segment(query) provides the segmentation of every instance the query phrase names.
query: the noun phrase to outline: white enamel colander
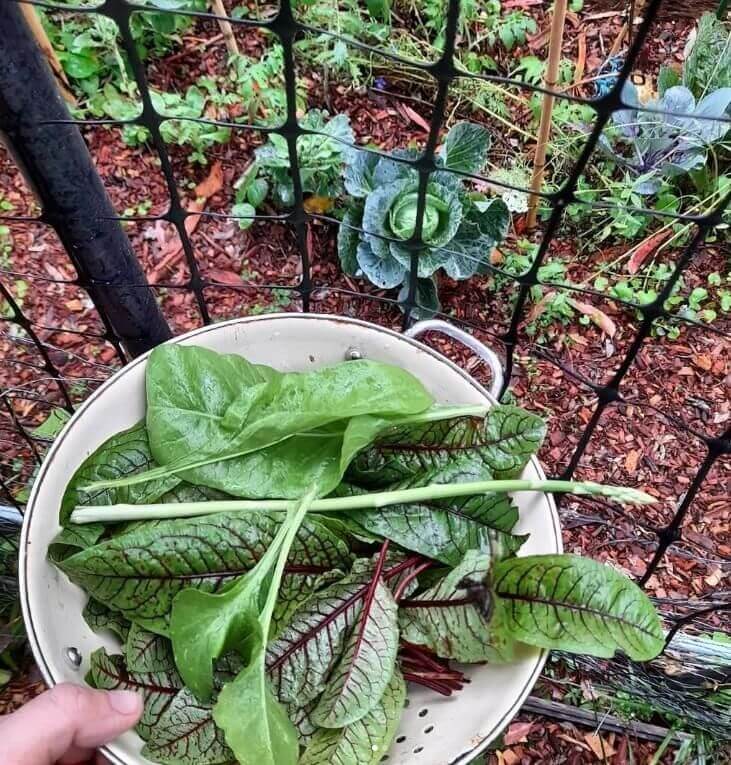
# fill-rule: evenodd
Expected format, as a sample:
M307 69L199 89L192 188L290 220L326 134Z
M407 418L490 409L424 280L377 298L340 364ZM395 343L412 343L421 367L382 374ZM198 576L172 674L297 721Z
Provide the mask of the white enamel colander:
M67 424L50 449L34 485L24 519L20 553L20 581L23 613L33 655L47 683L83 682L91 653L102 645L112 652L120 652L113 639L93 633L81 616L87 595L46 560L48 546L60 530L58 521L61 498L68 481L80 464L110 436L133 425L145 415L144 379L147 356L142 356L123 368L89 397ZM283 314L239 319L195 330L170 342L205 346L220 352L241 354L253 362L267 364L283 371L306 370L360 356L401 366L419 378L440 404L466 404L495 403L495 398L463 370L414 338L428 330L442 331L468 345L490 365L493 373L493 391L499 391L503 376L496 355L468 334L442 322L420 322L406 336L362 321L326 315ZM471 682L449 699L421 687L411 686L397 738L387 756L390 765L442 765L470 762L494 739L518 711L538 678L546 658L546 651L526 648L518 661L505 665L480 665L466 669ZM560 553L562 548L557 510L549 495L524 492L515 496L520 512L519 532L531 534L520 555ZM104 749L104 753L113 765L147 765L140 738L130 731ZM524 477L536 480L545 476L534 458L524 470Z

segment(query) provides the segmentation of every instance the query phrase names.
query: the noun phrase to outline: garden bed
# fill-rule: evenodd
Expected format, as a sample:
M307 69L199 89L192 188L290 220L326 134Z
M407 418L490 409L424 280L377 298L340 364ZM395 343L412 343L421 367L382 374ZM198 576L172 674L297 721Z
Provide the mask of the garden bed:
M669 523L705 456L705 444L691 432L714 437L728 428L731 417L731 302L728 246L721 232L697 252L686 271L673 308L680 318L662 321L646 340L622 385L623 402L606 408L575 477L641 488L661 500L653 509L619 509L597 500L572 499L562 504L565 548L611 563L633 577L641 577L657 545L656 531ZM545 284L534 287L515 345L510 397L548 420L549 434L540 456L549 474L560 475L567 467L597 404L593 385L606 385L621 364L638 331L641 317L617 298L641 301L649 291L660 290L691 236L676 229L642 247L662 226L655 217L624 212L606 216L604 238L594 230L592 216L575 204L558 230L546 258ZM302 260L293 228L285 221L260 221L244 231L230 215L237 201L236 183L267 136L235 128L229 141L201 146L168 144L180 198L188 210L203 213L189 233L204 286L200 294L211 321L274 311L301 311ZM41 223L18 221L0 225L0 273L79 402L122 364L85 292L73 283L76 275L54 232ZM82 131L117 212L131 219L123 223L175 334L203 325L199 300L189 288L191 267L172 224L154 217L166 214L171 198L154 149L148 144L128 145L121 129L87 125ZM353 83L316 61L312 50L298 58L302 106L348 115L357 143L385 150L425 145L435 91L427 85L398 75L376 55L373 74L359 70ZM728 600L731 553L731 461L725 457L708 475L682 528L682 534L645 586L664 611L673 616ZM348 315L398 329L403 321L393 293L344 273L337 255L337 224L324 216L306 223L312 288L310 310ZM450 121L468 120L485 125L493 135L489 172L507 169L528 180L536 125L528 89L507 84L501 97L485 101L462 89L450 103ZM439 276L442 312L503 353L518 287L515 280L489 273L462 282ZM179 34L179 42L163 55L151 55L145 62L150 84L161 91L182 94L208 76L226 92L227 58L226 44L215 22L198 20ZM39 425L62 400L22 328L4 322L0 338L0 351L7 360L2 387L16 389L12 403L19 421L29 430ZM591 96L591 76L603 65L624 19L588 4L570 11L563 57L566 63L563 86L576 95ZM511 725L499 762L593 762L597 751L582 733L524 715ZM522 13L513 48L499 39L492 50L499 73L529 78L546 55L549 19L542 4L527 1L503 3L503 15ZM680 65L693 18L663 18L654 25L636 71L653 88L661 65ZM533 255L546 221L527 233L523 213L516 212L506 239L492 253L492 265L517 274ZM8 418L0 422L5 479L19 496L32 473L31 449L14 435L14 423ZM10 215L38 214L35 203L6 153L0 148L0 208ZM567 179L571 163L562 160L566 140L582 142L573 114L560 115L547 176L554 189ZM241 53L259 59L273 51L270 37L238 26L234 28ZM429 340L479 379L487 373L472 354L442 339ZM238 119L242 100L221 98L204 115L210 118ZM282 108L282 101L259 84L257 123ZM731 629L730 612L710 613L696 629ZM617 184L606 186L598 200L632 205ZM696 199L685 190L677 202L677 212L698 212ZM619 738L608 741L617 763L628 761L627 745ZM276 61L270 73L273 91L282 90ZM4 695L11 706L23 693L15 684ZM416 22L398 7L399 23L407 30ZM283 212L267 201L258 212L278 216ZM564 284L584 286L591 294L569 293ZM415 51L428 50L429 39L415 40ZM633 751L641 762L648 744ZM251 85L240 78L232 88Z

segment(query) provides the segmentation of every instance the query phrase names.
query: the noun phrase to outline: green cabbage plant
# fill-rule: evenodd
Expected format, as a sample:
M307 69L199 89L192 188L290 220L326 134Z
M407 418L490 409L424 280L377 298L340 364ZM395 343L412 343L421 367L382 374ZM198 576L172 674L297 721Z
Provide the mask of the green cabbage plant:
M365 151L351 150L346 153L345 189L351 197L338 236L338 252L343 269L352 276L364 276L380 289L402 286L400 300L406 299L412 252L418 256L418 302L421 316L432 314L439 309L435 277L440 268L452 279L463 280L486 271L492 250L507 234L510 216L504 201L470 189L465 178L457 173L479 174L483 170L491 138L487 130L473 123L460 122L450 130L437 156L438 170L432 173L428 181L420 242L410 242L415 233L417 217L419 175L410 163L420 155L416 150L398 150L388 157Z

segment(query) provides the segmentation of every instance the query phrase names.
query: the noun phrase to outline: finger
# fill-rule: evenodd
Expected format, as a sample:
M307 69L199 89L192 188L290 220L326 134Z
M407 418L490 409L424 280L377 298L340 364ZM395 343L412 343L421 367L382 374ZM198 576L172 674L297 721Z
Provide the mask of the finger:
M96 762L94 750L87 749L82 749L75 746L72 746L58 762L57 765L95 765Z
M81 749L72 745L72 748L64 754L58 762L58 765L91 765L94 754L93 750L85 749Z
M9 756L9 765L53 765L67 755L79 754L82 761L97 747L107 743L135 725L143 711L143 701L139 695L129 691L102 691L63 683L44 693L13 714L0 721L0 740Z

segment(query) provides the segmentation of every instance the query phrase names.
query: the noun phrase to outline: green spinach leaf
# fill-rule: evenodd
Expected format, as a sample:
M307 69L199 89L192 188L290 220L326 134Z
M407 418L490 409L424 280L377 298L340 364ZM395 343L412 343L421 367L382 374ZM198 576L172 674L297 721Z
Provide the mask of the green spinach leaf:
M171 619L171 629L176 658L180 666L185 666L184 677L189 686L200 694L209 692L210 661L221 655L227 646L236 650L244 657L244 666L233 681L223 686L213 710L214 721L224 732L226 739L240 765L296 765L299 753L297 732L285 709L272 694L266 671L266 648L279 587L284 572L286 561L297 532L315 496L314 486L303 499L291 508L274 541L263 558L248 575L223 595L202 594L196 591L185 591L176 598ZM214 625L201 627L199 619L209 613L214 620Z
M241 356L217 354L201 347L173 345L160 346L151 355L147 368L148 426L153 453L163 467L114 483L115 486L129 485L180 473L191 482L210 486L206 470L212 463L239 458L340 420L345 428L348 419L364 415L401 416L422 412L431 405L432 399L417 379L401 368L366 360L349 362L305 373L284 374L248 363ZM323 493L332 490L339 479L337 473L331 484L322 488ZM240 490L240 483L223 486L229 493ZM95 489L109 484L103 480L88 487Z

